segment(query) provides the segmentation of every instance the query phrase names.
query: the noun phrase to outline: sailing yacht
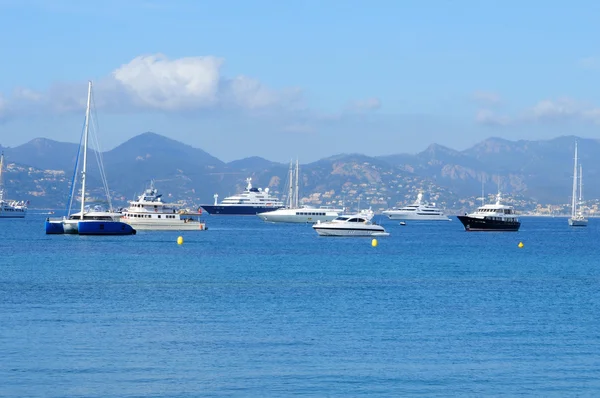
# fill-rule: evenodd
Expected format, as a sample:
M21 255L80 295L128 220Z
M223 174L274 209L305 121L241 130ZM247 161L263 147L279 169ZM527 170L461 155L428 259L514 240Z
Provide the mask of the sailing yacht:
M76 174L73 178L69 203L69 207L67 211L68 216L61 219L46 219L45 224L45 228L46 234L68 234L91 235L132 235L136 233L136 230L128 224L120 221L121 213L110 211L105 211L98 206L86 206L86 181L87 161L88 139L90 127L90 111L92 96L92 82L88 82L88 90L84 132L82 137L83 143L83 155L81 175L81 202L80 211L76 213L71 213L71 207L76 185ZM96 151L100 168L101 176L109 205L111 208L110 196L102 163L100 151ZM76 163L76 170L78 169L80 152L78 153Z
M583 200L582 195L582 177L580 173L579 178L579 198L577 198L578 178L578 146L576 141L575 146L575 155L574 162L573 183L572 193L571 210L571 216L568 221L570 226L575 226L579 227L583 226L587 226L588 221L583 215L580 209L578 209L578 204L581 205ZM582 169L580 164L579 169L581 174Z
M305 223L309 224L313 223L330 221L340 216L342 209L338 209L326 207L322 207L318 208L310 206L299 206L299 164L297 159L295 175L293 169L293 163L290 161L289 182L288 207L271 211L258 213L257 216L266 222L301 223Z
M4 156L3 152L0 156L0 219L5 218L24 218L26 214L27 210L27 202L21 201L10 200L5 200L4 197L5 193L3 183Z

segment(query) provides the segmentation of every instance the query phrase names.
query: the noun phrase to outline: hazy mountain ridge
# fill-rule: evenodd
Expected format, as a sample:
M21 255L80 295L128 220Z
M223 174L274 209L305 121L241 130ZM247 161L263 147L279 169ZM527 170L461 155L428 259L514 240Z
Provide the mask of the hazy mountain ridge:
M465 205L464 198L481 195L483 181L486 193L496 193L499 181L502 192L543 203L568 203L572 181L574 141L579 141L581 159L584 169L584 192L587 198L600 197L600 189L594 183L600 171L600 140L564 137L541 141L512 141L491 137L462 152L434 143L418 154L400 154L374 157L360 154L339 154L300 166L300 182L301 196L315 204L334 202L372 204L376 209L413 201L418 189L425 189L432 200L451 208L459 208ZM154 133L143 133L102 154L109 185L117 202L123 205L144 189L152 178L168 200L182 200L194 205L213 202L213 194L218 193L221 198L242 191L247 177L252 177L254 186L267 187L280 196L287 193L287 178L289 165L254 156L226 163L202 150ZM43 138L38 138L15 148L3 148L9 165L4 177L9 197L30 200L32 207L61 207L65 205L79 145L71 143L63 143ZM97 167L93 152L89 156L91 194L100 196L98 178L93 175Z

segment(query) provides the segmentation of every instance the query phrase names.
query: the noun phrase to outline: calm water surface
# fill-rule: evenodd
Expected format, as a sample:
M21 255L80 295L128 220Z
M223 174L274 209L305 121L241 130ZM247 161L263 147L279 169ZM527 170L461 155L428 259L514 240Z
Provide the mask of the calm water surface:
M565 218L525 218L519 233L466 233L458 221L400 226L397 221L381 220L392 236L379 239L379 247L372 247L370 238L321 238L307 225L266 224L254 217L207 217L208 232L139 232L136 236L110 237L45 236L42 215L29 214L26 220L2 220L0 224L0 396L30 397L231 396L278 396L299 395L323 397L434 395L492 395L587 396L600 395L600 220L592 218L588 228L570 229ZM175 244L178 235L184 236L184 245Z

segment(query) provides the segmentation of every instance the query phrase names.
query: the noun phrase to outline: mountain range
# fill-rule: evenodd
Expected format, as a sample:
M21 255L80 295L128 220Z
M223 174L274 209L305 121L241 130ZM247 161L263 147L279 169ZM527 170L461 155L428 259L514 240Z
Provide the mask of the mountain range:
M321 204L344 201L347 205L369 205L379 209L413 201L418 190L423 189L430 200L450 209L462 209L473 205L473 199L481 194L483 188L487 194L495 194L498 189L511 196L530 203L556 204L569 202L571 192L574 146L578 141L584 178L584 193L587 198L600 198L600 188L596 183L600 169L600 140L564 136L548 140L532 141L510 141L499 138L489 138L461 152L435 143L416 155L402 153L386 156L368 156L360 154L339 154L300 166L300 194L306 203ZM285 196L289 165L254 156L226 163L202 150L148 131L133 138L101 155L114 201L121 205L134 198L153 180L157 188L171 201L182 201L194 206L212 202L215 192L222 198L242 191L249 176L256 187L269 187L274 194ZM59 208L66 205L79 145L38 138L14 148L0 146L5 155L7 166L3 176L8 197L29 200L33 208ZM94 195L100 196L97 158L92 152L89 156L89 185Z

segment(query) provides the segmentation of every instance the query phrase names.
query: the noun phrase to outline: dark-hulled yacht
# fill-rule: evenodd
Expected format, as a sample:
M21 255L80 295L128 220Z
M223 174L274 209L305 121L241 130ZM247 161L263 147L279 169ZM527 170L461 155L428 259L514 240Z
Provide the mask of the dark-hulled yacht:
M466 231L510 231L515 232L519 230L521 224L513 207L501 204L501 195L498 191L495 204L485 204L478 208L475 212L461 216L457 216L463 225Z

